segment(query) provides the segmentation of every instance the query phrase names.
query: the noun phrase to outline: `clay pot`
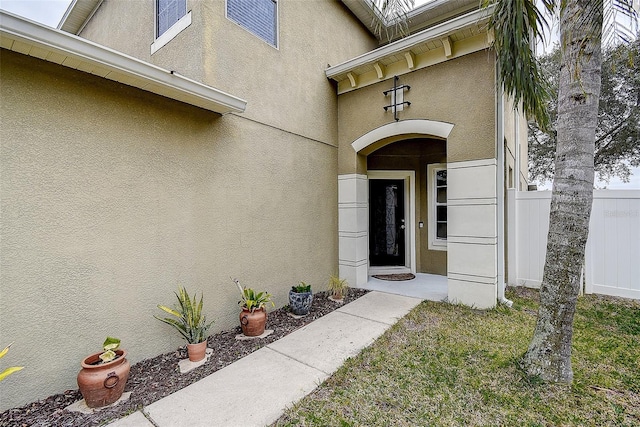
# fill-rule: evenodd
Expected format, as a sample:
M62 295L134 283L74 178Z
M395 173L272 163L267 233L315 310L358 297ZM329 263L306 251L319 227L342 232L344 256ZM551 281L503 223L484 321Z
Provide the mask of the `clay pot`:
M244 308L243 309L239 316L242 330L243 334L247 336L259 336L263 334L265 330L267 315L265 308L256 309L252 312Z
M207 344L207 340L197 344L187 344L188 357L191 362L198 362L204 359L206 354Z
M77 382L81 393L85 400L88 407L95 408L109 405L117 401L121 396L124 390L130 371L130 365L127 359L125 350L115 350L118 356L115 360L101 364L95 364L99 359L100 352L90 355L81 362L82 369L77 376Z

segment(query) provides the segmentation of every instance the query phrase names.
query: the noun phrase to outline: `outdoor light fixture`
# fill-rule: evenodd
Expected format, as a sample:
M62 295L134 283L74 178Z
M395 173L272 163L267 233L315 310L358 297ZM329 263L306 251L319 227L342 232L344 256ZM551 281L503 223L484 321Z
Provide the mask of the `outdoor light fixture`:
M404 105L410 106L412 104L408 101L404 101L404 93L405 89L410 90L410 85L402 85L398 86L399 77L396 75L394 78L394 85L392 89L383 92L386 98L391 93L391 104L383 107L386 112L391 108L394 114L394 120L398 121L399 119L397 115L398 111L402 111L404 109Z

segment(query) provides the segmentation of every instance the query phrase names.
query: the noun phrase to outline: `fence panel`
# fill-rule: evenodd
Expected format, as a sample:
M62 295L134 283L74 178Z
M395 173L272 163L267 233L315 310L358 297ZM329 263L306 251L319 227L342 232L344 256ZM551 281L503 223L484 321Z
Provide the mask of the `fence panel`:
M585 293L596 293L640 299L640 190L595 190L589 233L585 257ZM510 190L508 195L509 211L516 214L510 216L509 221L515 221L515 225L509 223L509 284L522 286L539 287L542 279L546 246L551 195L551 191L527 192L517 192Z
M596 293L640 299L640 191L630 190L599 190L594 193L594 199L590 227L590 234L587 247L585 271L586 275L586 293Z

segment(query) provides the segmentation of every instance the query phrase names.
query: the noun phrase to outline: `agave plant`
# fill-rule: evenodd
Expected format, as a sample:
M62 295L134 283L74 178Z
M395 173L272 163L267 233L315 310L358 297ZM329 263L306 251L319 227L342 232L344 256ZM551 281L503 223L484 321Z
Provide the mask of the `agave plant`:
M18 371L23 369L25 367L10 367L0 372L0 381L4 380L5 378L14 373ZM8 352L12 344L9 344L8 346L3 349L0 353L0 358L4 357Z
M271 299L272 295L266 292L262 292L256 293L253 289L241 286L241 285L237 279L232 279L239 289L241 294L242 298L238 303L244 308L252 312L257 309L263 308L269 303L275 307L275 305Z
M196 299L197 293L191 298L185 288L179 287L178 292L175 293L179 303L173 309L159 304L158 308L176 317L174 318L162 318L154 316L157 319L174 327L189 344L197 344L203 342L207 337L206 333L214 322L206 323L206 316L202 314L203 300L202 294L199 303Z

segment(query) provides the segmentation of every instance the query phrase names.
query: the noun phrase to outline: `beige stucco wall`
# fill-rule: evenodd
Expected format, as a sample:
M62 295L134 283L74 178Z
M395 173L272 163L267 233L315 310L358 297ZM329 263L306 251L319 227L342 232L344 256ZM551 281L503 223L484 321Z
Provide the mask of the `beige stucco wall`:
M504 111L503 115L504 123L505 157L505 183L508 188L517 188L522 191L527 191L528 181L528 129L526 117L521 111L514 109L514 105L511 99L506 98L504 104ZM519 177L516 177L516 157L519 153ZM519 144L518 150L515 149L517 144ZM510 175L510 167L512 172Z
M14 342L8 363L25 365L25 369L2 382L0 411L74 387L81 358L98 350L107 334L121 338L132 363L171 350L183 344L177 333L152 317L158 303L173 304L178 283L204 293L205 311L215 322L214 332L236 326L238 292L229 277L236 277L245 284L272 292L279 307L287 303L286 294L290 286L302 279L321 291L328 276L337 270L337 149L330 145L270 127L233 115L221 116L93 76L3 50L1 54L0 197L2 221L0 225L1 335L3 343Z
M335 145L337 136L337 104L335 88L323 73L327 67L347 60L377 47L377 42L341 2L333 0L295 1L282 1L278 3L279 47L272 46L226 17L224 0L206 1L187 0L187 10L191 10L192 24L151 56L150 47L154 40L154 0L105 0L82 33L81 36L202 82L249 101L243 116L286 131Z
M453 123L454 127L447 141L447 161L451 162L495 157L495 103L494 60L491 52L481 51L400 76L400 83L410 85L412 89L405 93L405 100L411 102L411 106L398 114L401 120L412 119L423 119ZM382 92L393 87L392 77L380 83L340 95L339 100L339 174L366 173L366 161L357 157L351 145L357 138L378 127L393 121L393 113L384 111L383 106L388 104L389 98L383 96Z

